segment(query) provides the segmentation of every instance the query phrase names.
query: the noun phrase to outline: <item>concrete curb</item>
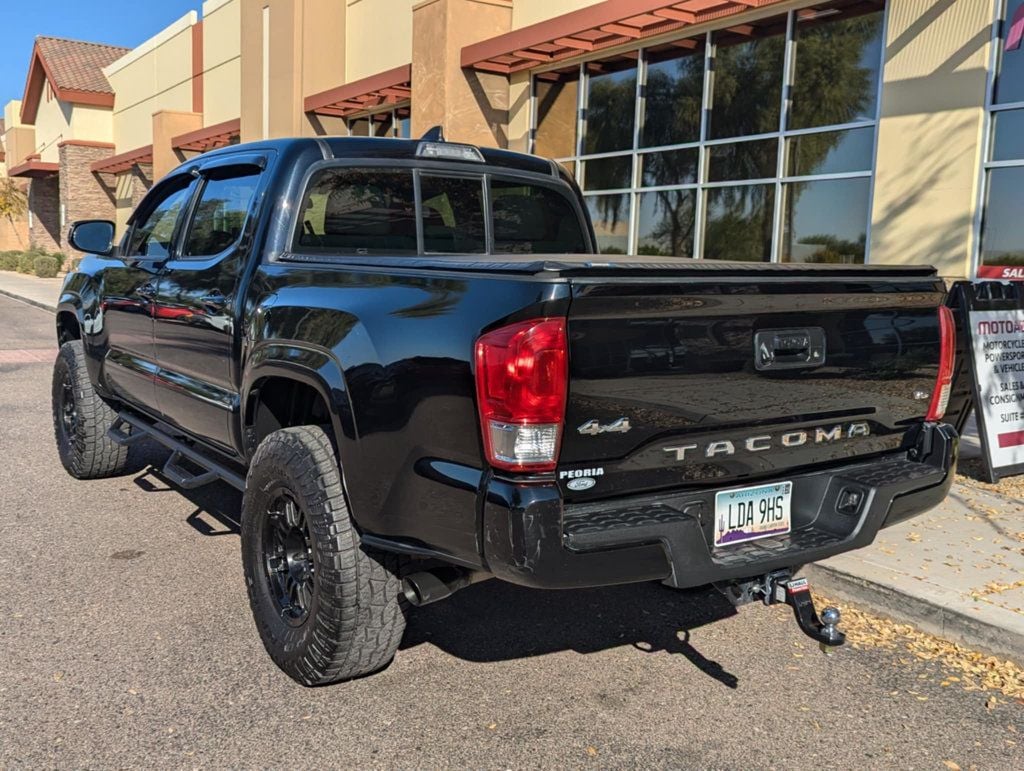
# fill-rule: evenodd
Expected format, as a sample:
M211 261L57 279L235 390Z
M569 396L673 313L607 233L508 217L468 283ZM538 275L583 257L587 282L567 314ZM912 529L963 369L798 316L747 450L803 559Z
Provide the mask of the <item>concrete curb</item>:
M0 295L2 295L35 307L54 313L56 312L56 306L47 304L46 303L31 299L2 288L0 288Z
M924 631L998 657L1024 664L1024 635L981 620L949 607L828 566L808 564L803 572L810 579L815 590L831 597L860 605L898 622L908 623Z

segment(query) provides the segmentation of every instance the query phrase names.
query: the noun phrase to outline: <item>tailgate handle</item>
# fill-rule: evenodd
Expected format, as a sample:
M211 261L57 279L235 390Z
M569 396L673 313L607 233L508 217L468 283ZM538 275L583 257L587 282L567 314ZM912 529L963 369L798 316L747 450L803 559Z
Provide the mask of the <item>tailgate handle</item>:
M758 371L817 367L825 362L825 334L823 329L819 327L812 328L763 330L755 333L754 340L755 367Z

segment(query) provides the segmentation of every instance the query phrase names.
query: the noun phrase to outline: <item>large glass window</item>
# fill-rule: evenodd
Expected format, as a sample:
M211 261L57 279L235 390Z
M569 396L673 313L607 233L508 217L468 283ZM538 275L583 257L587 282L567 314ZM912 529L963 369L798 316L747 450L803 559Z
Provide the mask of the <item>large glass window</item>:
M870 12L870 3L860 8L851 8L838 19L830 8L823 11L811 9L795 16L794 74L791 92L792 104L788 127L798 129L874 120L880 76L882 37L882 14Z
M1021 214L1024 209L1024 41L1024 0L1005 0L1001 5L999 17L995 26L998 36L995 41L996 55L996 68L989 97L989 124L988 153L984 163L983 206L978 273L981 277L1002 275L1001 266L1024 266L1024 228L1020 226Z
M786 34L786 17L778 18L743 26L739 31L732 29L712 33L712 41L715 46L713 91L711 95L710 138L726 138L778 132L781 101Z
M869 178L832 179L787 183L784 188L783 261L790 262L842 263L863 263L865 259L868 214Z
M357 136L364 137L368 136L402 138L410 138L410 125L411 109L408 103L392 108L387 108L349 118L346 123L349 136Z
M869 241L870 201L882 52L884 0L838 0L751 21L730 19L718 30L534 76L534 152L556 158L578 178L598 234L598 247L603 252L767 261L864 262Z
M647 69L642 118L643 122L640 145L645 148L695 142L700 140L704 77L705 39L686 39L676 44L648 50L646 57Z

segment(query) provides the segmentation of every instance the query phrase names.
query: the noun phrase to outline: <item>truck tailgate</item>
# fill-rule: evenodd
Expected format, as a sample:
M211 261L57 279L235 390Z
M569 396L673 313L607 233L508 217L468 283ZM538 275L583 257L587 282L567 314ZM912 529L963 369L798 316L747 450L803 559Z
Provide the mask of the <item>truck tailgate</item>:
M707 277L691 275L587 275L571 278L572 296L568 317L570 383L558 476L567 499L584 499L677 487L717 487L853 458L890 452L909 446L910 434L926 415L936 378L940 351L939 307L946 291L940 278L919 273L873 275L866 269L863 274L842 272L827 276L786 271ZM569 484L581 476L600 477L599 484Z

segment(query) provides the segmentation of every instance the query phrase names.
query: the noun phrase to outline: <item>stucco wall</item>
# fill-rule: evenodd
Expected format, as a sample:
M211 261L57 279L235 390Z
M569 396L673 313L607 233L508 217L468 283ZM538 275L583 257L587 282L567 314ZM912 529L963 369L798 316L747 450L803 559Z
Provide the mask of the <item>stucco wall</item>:
M513 0L512 28L516 29L539 22L595 4L594 0Z
M104 70L115 92L115 104L112 121L114 141L118 152L128 151L152 143L152 115L159 110L192 110L192 28L197 20L196 12L190 12Z
M208 0L203 5L203 82L204 92L203 117L205 126L215 125L239 117L241 106L240 82L241 78L241 63L240 58L241 44L240 17L242 0Z
M355 81L411 62L412 54L412 9L418 0L347 0L347 37L345 47L346 77L348 81Z
M267 137L316 134L315 130L303 111L303 97L345 83L344 62L345 4L340 0L262 0L243 3L241 9L241 141L252 141L263 137L264 102L263 97L264 84L263 31L264 8L269 8L269 55L266 71L268 76Z
M47 101L44 93L40 99L34 126L35 152L40 155L40 161L56 164L59 160L58 143L63 140L72 138L71 125L70 121L74 105L63 102L55 97Z
M933 264L947 277L967 277L973 245L972 225L978 203L978 186L992 7L990 0L890 0L873 207L870 261L878 263Z

